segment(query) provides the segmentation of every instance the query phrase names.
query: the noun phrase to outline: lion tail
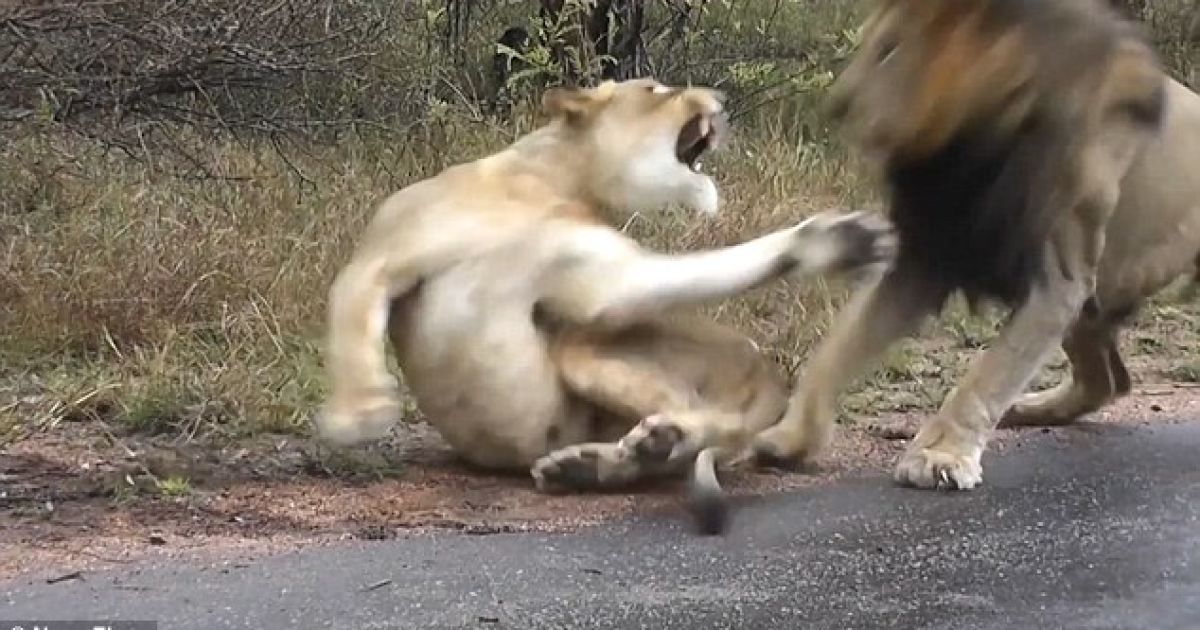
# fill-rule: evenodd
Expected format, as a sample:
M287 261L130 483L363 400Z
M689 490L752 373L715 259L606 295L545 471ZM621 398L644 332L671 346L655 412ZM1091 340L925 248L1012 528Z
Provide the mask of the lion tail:
M728 525L730 509L728 499L719 482L716 471L716 458L718 447L711 447L703 450L697 455L693 467L693 472L689 490L688 506L696 520L698 528L703 535L715 535L724 533Z

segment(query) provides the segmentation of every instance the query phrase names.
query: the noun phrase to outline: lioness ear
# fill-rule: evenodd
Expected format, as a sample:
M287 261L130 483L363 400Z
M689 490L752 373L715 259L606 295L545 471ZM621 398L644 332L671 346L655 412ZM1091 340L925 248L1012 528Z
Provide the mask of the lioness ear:
M543 94L542 101L543 111L552 118L564 118L571 122L575 122L584 118L594 107L596 99L590 90L578 88L566 88L558 87L549 89Z

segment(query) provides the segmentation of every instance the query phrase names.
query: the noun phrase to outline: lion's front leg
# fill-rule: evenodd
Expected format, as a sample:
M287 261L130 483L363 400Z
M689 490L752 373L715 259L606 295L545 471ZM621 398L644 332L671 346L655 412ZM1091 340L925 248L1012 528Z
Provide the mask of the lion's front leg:
M915 332L924 318L937 310L943 294L904 269L893 269L875 284L864 289L855 296L805 366L782 421L756 436L753 449L760 463L774 464L808 460L819 454L831 437L837 413L837 401L840 394L894 342Z
M982 482L981 458L991 433L1056 348L1062 343L1069 328L1076 322L1087 298L1095 293L1097 267L1105 245L1105 227L1119 196L1119 184L1123 166L1108 153L1100 152L1092 155L1102 177L1096 177L1076 204L1067 212L1047 243L1042 277L1034 283L1025 302L1016 308L993 345L976 357L964 378L950 393L937 414L925 422L898 463L893 475L898 483L921 488L971 489Z
M1023 306L1016 310L994 344L975 359L966 376L950 393L937 414L925 422L898 463L894 475L898 483L921 488L971 489L982 482L981 457L991 433L1005 412L1023 391L1063 337L1090 291L1090 283L1079 279L1070 281L1060 278L1035 287Z
M812 216L796 226L780 230L737 245L710 250L673 255L646 252L628 238L609 229L575 230L564 239L559 262L549 275L539 306L552 316L579 325L618 329L656 316L678 306L695 305L731 298L788 274L807 275L845 272L891 261L897 244L890 221L864 212L843 213L827 212Z

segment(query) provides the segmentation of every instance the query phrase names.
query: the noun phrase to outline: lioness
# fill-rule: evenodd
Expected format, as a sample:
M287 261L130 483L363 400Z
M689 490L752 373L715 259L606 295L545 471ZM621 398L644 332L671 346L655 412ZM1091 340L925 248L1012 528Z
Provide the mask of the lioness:
M755 438L755 451L764 460L813 456L830 439L837 395L896 339L910 334L957 289L971 300L994 299L1013 308L997 340L977 358L934 416L925 421L895 469L895 480L908 486L971 489L982 481L981 456L994 426L1065 424L1131 391L1130 379L1117 350L1117 331L1144 299L1190 269L1200 248L1200 97L1166 75L1139 31L1099 0L879 0L865 26L865 40L830 92L830 108L858 147L887 179L890 211L901 241L897 262L875 285L857 295L809 361L782 421ZM1070 359L1071 378L1050 391L1020 395L1059 342Z
M719 208L717 187L701 168L701 155L718 145L726 127L720 93L710 89L669 87L649 78L579 89L555 88L544 93L543 106L551 121L495 154L449 168L384 200L348 264L338 274L329 292L327 367L332 392L316 420L320 436L342 445L380 437L402 416L396 382L385 366L385 335L389 335L408 386L428 420L467 461L492 469L528 469L541 488L612 488L654 473L678 469L706 448L721 448L697 460L706 465L777 420L786 404L786 384L745 336L711 322L685 323L666 317L668 308L731 297L787 273L840 272L888 260L895 244L889 223L873 215L821 213L793 226L732 247L673 256L647 251L615 228L632 212L678 203L710 216ZM716 493L714 475L700 474L695 481Z

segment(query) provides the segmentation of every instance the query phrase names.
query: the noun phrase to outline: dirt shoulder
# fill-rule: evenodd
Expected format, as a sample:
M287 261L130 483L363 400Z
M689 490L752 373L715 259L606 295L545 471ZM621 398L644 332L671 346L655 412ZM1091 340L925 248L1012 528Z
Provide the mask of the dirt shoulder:
M385 539L407 532L446 528L481 534L509 531L564 531L639 512L684 519L678 482L665 482L634 489L628 493L550 496L537 493L526 477L502 477L476 472L457 462L443 442L425 425L406 425L393 440L351 455L333 455L295 437L264 436L234 445L177 444L152 438L118 437L82 422L60 424L10 445L0 457L0 567L0 580L27 578L51 579L139 560L191 557L234 562L258 555L350 539ZM903 434L921 420L919 414L893 415L844 428L818 467L804 472L738 471L726 476L726 487L735 495L752 496L828 482L843 475L887 471L904 446ZM1200 416L1200 390L1191 385L1149 385L1074 427L1052 430L1067 442L1076 431L1103 430L1107 426L1179 421ZM1026 430L997 432L993 452L1019 445Z

